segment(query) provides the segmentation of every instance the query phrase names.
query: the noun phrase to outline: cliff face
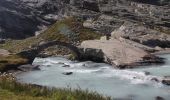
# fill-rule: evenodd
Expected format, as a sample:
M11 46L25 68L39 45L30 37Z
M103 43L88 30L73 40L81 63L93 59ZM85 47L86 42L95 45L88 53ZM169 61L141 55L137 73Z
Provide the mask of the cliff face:
M33 16L29 16L30 14L31 9L30 9L26 7L22 7L22 5L18 6L20 5L14 2L10 1L1 0L0 3L0 30L1 28L0 33L1 33L0 35L4 37L18 38L22 38L25 37L26 33L31 33L36 29L37 21L34 20Z
M33 36L35 32L36 31L40 30L42 26L47 25L49 25L54 22L54 19L52 18L46 19L45 16L47 13L45 12L53 13L57 13L57 8L54 7L49 4L44 4L48 2L41 0L1 0L0 3L0 38L9 38L18 39L25 38L31 36Z
M1 0L0 3L0 36L6 38L26 38L26 37L34 35L35 31L40 30L42 25L43 26L47 26L51 24L55 21L64 17L65 16L75 16L80 17L84 19L89 19L97 18L99 23L98 27L99 26L103 26L101 27L105 29L97 28L95 28L95 29L104 33L109 33L122 24L122 22L127 21L138 23L142 24L146 26L154 29L158 29L164 32L169 32L170 26L170 1L168 0ZM112 19L102 18L100 16L105 14L108 15L112 17ZM102 21L103 25L101 23Z

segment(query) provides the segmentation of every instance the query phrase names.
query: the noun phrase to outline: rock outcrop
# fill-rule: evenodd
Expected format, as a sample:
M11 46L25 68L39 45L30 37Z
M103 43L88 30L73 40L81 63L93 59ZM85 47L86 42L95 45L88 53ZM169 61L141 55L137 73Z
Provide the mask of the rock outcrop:
M0 15L1 13L0 20L0 38L6 38L19 39L26 38L32 36L34 36L36 31L42 30L42 29L44 25L46 26L51 24L56 21L56 19L47 17L48 13L46 13L48 9L52 11L48 12L51 13L54 9L57 14L57 10L51 6L48 8L47 7L48 4L46 4L48 0L1 0L0 3ZM54 3L53 5L55 5ZM54 12L53 14L55 14Z
M0 21L0 38L8 38L6 37L15 38L22 38L26 36L32 36L34 31L38 29L37 28L36 26L38 26L38 21L35 20L36 17L35 16L30 14L32 9L29 9L29 7L22 7L22 5L16 4L18 3L14 1L1 0L0 3L0 14L1 12Z
M133 68L135 66L139 65L143 65L155 63L163 63L163 60L159 58L154 56L155 55L151 55L144 50L140 48L134 46L123 41L120 41L124 39L117 40L119 39L112 39L108 40L94 40L84 41L81 45L81 47L86 48L96 49L101 50L102 53L101 54L103 57L104 58L103 61L107 63L111 64L116 67L119 68ZM95 54L94 52L90 52L89 55L94 53ZM98 53L97 57L99 55Z
M136 23L139 23L145 26L149 27L153 29L158 29L161 31L169 33L169 23L170 19L169 14L170 12L169 3L168 1L164 2L167 5L158 6L162 4L160 2L163 0L157 0L156 2L152 0L148 0L144 2L137 0L99 0L101 1L95 0L72 0L75 1L75 2L72 9L70 7L69 11L69 15L75 15L80 17L81 15L83 18L90 19L88 18L94 19L92 20L100 25L102 25L104 21L105 26L110 29L110 25L113 27L120 24L115 24L115 22L128 21ZM114 17L114 21L107 20L107 19L102 20L99 18L98 20L98 18L101 14L105 15L109 15L113 19ZM86 2L89 2L88 5L95 5L95 10L89 9L91 8L86 5L87 6L83 5L88 3ZM91 11L97 12L95 13L89 12ZM84 8L80 10L79 8ZM74 8L77 7L78 7L78 9ZM90 13L91 15L90 17L89 15ZM93 14L95 17L92 16ZM101 29L99 28L98 28L99 30ZM99 12L98 10L99 8Z
M137 42L141 44L146 45L150 47L154 47L154 48L158 46L159 47L165 48L168 47L169 49L170 45L170 35L165 34L149 28L145 27L141 25L128 22L124 24L119 28L113 32L112 33L112 37L119 38L119 37L123 37L130 40Z
M82 18L85 20L88 19L92 19L92 26L89 27L93 28L97 30L104 33L108 33L112 32L115 28L119 27L124 21L128 21L136 23L139 23L150 28L159 30L160 31L165 33L169 33L170 27L170 4L169 0L1 0L0 3L0 14L1 12L0 21L0 37L7 38L24 38L26 37L33 36L36 31L41 30L42 26L47 26L51 24L57 20L63 18L63 17L74 16ZM101 17L104 15L110 16L111 20L106 18L109 18L107 17ZM98 26L103 26L101 27L96 27Z

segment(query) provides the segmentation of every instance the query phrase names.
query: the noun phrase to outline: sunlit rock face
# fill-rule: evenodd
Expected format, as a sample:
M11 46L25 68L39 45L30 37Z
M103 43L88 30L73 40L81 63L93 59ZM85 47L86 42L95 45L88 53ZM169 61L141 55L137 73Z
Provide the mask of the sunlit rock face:
M13 38L17 39L24 38L31 36L33 36L35 32L42 29L42 26L47 26L64 17L65 16L73 16L80 17L86 19L91 18L95 18L102 14L106 14L111 16L116 17L116 22L119 21L130 21L139 23L143 22L143 24L150 26L154 25L159 26L167 31L169 30L170 24L170 1L168 0L1 0L0 3L0 37L7 38ZM104 26L109 26L109 28L108 29L110 29L110 25L109 25L108 24ZM108 21L108 20L104 21L104 23ZM117 26L111 25L115 27ZM105 28L107 29L107 27L103 27Z

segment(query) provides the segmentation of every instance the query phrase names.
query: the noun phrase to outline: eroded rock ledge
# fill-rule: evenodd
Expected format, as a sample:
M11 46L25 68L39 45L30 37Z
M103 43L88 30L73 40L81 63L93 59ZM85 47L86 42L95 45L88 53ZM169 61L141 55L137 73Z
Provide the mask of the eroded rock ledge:
M115 67L122 69L123 68L132 68L138 66L150 64L157 63L164 63L163 59L160 58L150 54L144 50L133 46L123 41L116 39L112 39L114 40L94 40L84 41L81 45L81 47L88 49L90 48L93 49L98 49L98 51L101 51L100 55L97 55L96 54L96 52L89 52L86 56L96 55L96 56L98 58L103 58L103 61L107 63L111 64Z

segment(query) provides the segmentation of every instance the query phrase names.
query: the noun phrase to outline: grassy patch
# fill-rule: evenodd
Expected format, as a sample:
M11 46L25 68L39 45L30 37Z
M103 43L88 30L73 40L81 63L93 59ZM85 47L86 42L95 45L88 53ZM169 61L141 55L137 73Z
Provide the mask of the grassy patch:
M24 84L17 83L15 79L14 79L12 75L8 75L4 74L0 76L0 99L3 100L111 100L111 98L110 97L106 97L102 96L95 92L83 91L79 89L75 90L67 89L62 89L50 88L32 85Z
M36 37L31 37L23 40L8 40L4 43L6 44L0 44L0 48L8 50L8 51L13 53L17 53L23 50L29 49L30 46L39 45L37 44L41 42L41 39Z
M0 90L0 99L3 100L51 100L46 98L40 97L34 97L22 94L20 94L16 95L16 94L7 90L1 89Z

